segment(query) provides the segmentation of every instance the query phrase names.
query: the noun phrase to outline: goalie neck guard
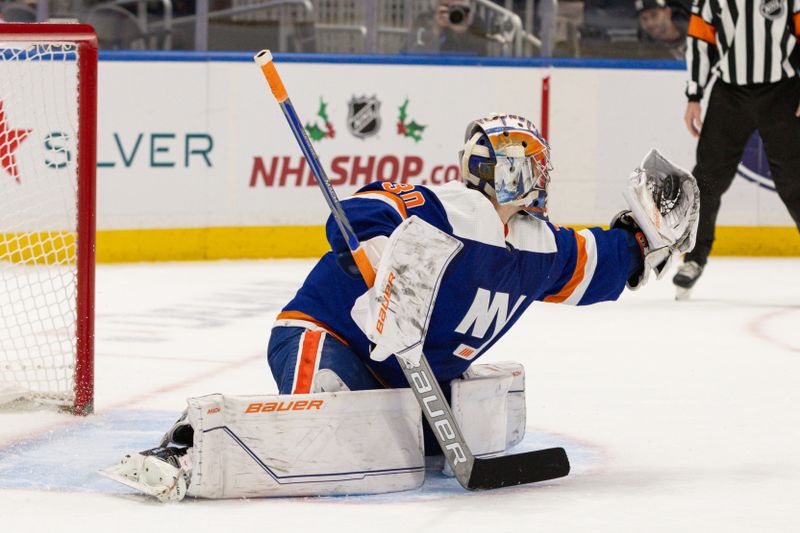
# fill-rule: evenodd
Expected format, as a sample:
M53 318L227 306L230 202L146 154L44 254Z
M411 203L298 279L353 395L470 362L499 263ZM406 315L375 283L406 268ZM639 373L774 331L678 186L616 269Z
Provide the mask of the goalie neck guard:
M549 146L532 122L520 116L507 114L493 114L471 122L466 129L464 149L459 153L461 172L467 186L478 190L488 197L493 198L501 205L517 205L530 215L547 221L546 201L551 167L549 159Z

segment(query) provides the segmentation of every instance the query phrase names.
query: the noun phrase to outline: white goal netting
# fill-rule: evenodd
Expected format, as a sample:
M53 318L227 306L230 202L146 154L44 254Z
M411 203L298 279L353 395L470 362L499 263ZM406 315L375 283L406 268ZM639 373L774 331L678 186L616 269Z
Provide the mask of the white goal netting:
M75 392L77 305L77 220L78 186L77 144L78 128L78 44L4 43L0 34L0 388L22 388L35 399L68 405L74 400Z

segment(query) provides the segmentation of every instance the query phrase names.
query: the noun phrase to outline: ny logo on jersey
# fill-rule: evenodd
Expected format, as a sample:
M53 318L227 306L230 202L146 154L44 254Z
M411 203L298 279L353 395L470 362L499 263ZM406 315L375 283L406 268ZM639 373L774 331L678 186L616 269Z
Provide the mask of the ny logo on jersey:
M495 325L493 333L483 344L476 348L462 344L454 351L454 355L470 361L481 353L485 347L491 343L499 334L507 323L515 314L525 299L525 295L520 296L509 311L509 293L497 292L493 297L490 291L479 287L471 306L455 331L464 335L472 328L471 335L479 339L484 339L493 321Z

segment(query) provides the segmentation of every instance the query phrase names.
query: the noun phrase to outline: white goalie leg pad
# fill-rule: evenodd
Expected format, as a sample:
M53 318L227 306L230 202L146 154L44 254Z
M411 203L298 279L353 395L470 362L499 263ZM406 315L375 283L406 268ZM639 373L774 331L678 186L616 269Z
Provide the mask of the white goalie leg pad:
M442 277L448 265L463 246L460 241L415 216L411 216L395 229L384 249L380 260L373 287L357 299L351 312L351 317L368 338L375 344L370 356L377 361L382 361L394 354L415 364L419 362L425 337Z
M501 362L490 364L473 364L461 379L451 380L451 406L456 420L468 445L475 455L487 455L502 452L520 442L525 434L526 415L524 369L522 364L514 362ZM449 474L449 467L445 464L445 472Z
M193 469L187 495L206 498L224 498L353 494L373 494L408 490L420 487L424 480L424 453L420 410L412 391L405 389L306 394L302 395L226 396L218 394L189 399L189 419L194 429L194 446L191 450Z

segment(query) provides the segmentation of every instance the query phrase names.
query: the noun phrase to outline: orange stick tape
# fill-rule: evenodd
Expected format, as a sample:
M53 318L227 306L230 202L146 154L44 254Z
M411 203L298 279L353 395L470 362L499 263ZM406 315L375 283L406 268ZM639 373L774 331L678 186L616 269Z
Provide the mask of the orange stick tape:
M360 247L351 253L357 266L367 286L371 288L374 284L375 280L375 272L369 260L363 247Z
M281 103L288 98L288 94L278 73L272 61L270 61L261 66L262 72L264 75L276 100Z

